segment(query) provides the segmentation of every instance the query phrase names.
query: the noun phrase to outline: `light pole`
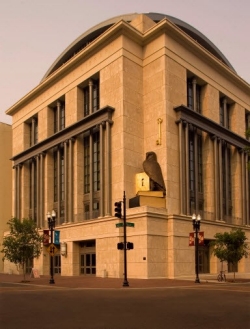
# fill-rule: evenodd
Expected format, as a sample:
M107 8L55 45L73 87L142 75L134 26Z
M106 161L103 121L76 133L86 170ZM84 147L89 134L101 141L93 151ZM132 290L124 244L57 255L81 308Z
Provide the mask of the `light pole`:
M48 224L50 231L51 242L50 240L51 245L53 245L53 233L55 226L56 217L56 213L53 209L51 215L48 211L47 216ZM53 275L54 275L53 260L53 252L50 256L50 279L49 283L52 284L54 284L55 283Z
M127 244L126 227L126 197L125 192L124 190L123 203L123 217L124 235L124 280L123 285L124 287L129 286L129 283L127 279Z
M200 230L200 226L201 216L198 214L197 218L195 213L194 215L193 213L192 217L193 223L193 229L195 233L195 270L196 276L195 283L200 283L199 276L199 267L198 250L199 241L198 237L198 233Z

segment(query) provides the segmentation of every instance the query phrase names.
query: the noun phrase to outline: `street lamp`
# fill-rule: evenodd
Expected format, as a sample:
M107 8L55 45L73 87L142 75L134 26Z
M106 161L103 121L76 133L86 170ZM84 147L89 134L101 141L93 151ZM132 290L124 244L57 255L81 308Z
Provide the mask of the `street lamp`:
M50 235L51 239L50 244L51 242L51 248L53 245L53 233L55 226L56 217L56 213L53 209L52 212L53 213L48 212L47 215L48 224L50 231ZM51 253L50 258L50 275L51 277L49 282L50 284L54 284L55 283L53 275L54 274L53 263L53 253Z
M200 230L200 226L201 216L198 214L197 218L195 214L192 215L193 225L193 229L195 233L195 270L196 276L195 283L200 283L199 276L199 267L198 250L199 241L198 238L198 233Z

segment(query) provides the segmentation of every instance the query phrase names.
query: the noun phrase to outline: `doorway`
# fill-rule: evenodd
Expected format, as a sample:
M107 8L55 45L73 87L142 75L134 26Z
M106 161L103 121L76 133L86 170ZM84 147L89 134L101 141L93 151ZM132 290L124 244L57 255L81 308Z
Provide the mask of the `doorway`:
M54 273L57 274L61 274L61 256L59 255L55 255L54 258Z
M81 254L80 257L80 274L85 275L95 275L96 273L96 254L94 253L87 253L85 254Z
M198 250L199 264L199 273L210 273L210 265L209 248L209 244L210 240L204 240L204 244L203 246L199 246Z
M80 244L80 274L82 275L91 276L95 276L96 274L96 245L95 240L89 240L85 241L81 241Z

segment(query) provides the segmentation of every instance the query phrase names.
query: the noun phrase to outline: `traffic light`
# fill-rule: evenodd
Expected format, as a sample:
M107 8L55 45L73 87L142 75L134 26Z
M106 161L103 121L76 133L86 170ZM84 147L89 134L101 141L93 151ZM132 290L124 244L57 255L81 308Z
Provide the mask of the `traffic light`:
M115 202L115 207L114 212L115 210L115 217L122 218L122 203L120 200L119 202Z
M134 246L132 242L127 242L127 248L128 250L133 249L134 249Z
M119 242L118 244L117 242L117 249L119 250L123 250L124 248L124 243L123 242Z

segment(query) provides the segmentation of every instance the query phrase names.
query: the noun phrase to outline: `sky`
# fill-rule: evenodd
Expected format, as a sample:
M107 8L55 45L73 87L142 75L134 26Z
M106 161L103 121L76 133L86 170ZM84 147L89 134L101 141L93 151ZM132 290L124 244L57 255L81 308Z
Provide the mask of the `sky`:
M93 1L85 0L1 0L0 5L0 122L11 124L11 117L4 112L39 84L44 75L55 60L73 41L90 28L108 19L122 14L155 12L173 16L182 20L198 30L214 43L229 61L239 75L250 84L250 67L249 63L250 45L250 21L249 17L250 11L250 0L140 0L97 0Z

